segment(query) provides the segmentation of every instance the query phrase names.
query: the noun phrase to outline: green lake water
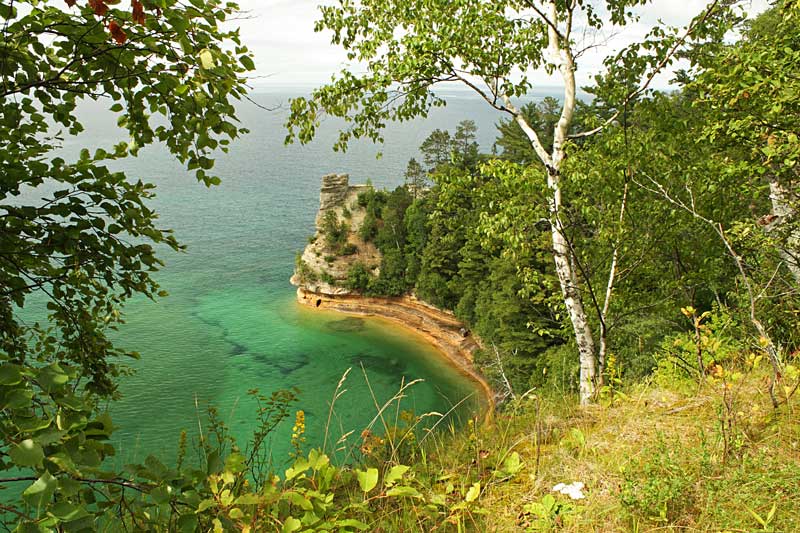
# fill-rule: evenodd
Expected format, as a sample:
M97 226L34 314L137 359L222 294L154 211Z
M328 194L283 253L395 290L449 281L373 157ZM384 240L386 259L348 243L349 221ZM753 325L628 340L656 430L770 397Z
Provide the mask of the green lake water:
M266 394L278 389L297 387L301 397L295 408L306 411L307 447L321 445L330 401L342 373L352 369L336 408L329 438L353 431L352 445L376 413L376 406L395 394L403 381L424 380L410 390L401 407L418 413L444 412L468 397L450 416L456 424L475 413L481 400L476 385L446 364L433 348L409 333L376 320L353 319L340 314L301 308L295 301L295 288L289 284L295 257L311 234L318 205L321 176L331 172L349 172L353 184L371 179L378 188L400 185L407 161L434 128L454 129L461 119L474 119L479 127L479 141L487 151L493 140L497 116L473 99L454 95L446 108L437 110L427 119L389 127L385 145L380 148L368 143L355 143L346 154L332 152L337 123L323 123L318 140L307 146L283 146L285 112L268 112L243 102L239 116L252 133L236 142L230 154L218 156L216 169L224 183L210 190L195 182L161 147L144 150L139 157L115 164L132 177L156 183L158 196L152 204L161 215L162 227L173 228L178 239L189 247L186 253L163 252L166 266L156 277L170 296L154 303L140 298L129 303L116 342L141 353L141 360L131 363L136 372L121 382L122 399L109 406L118 429L114 436L120 465L154 454L168 461L174 458L182 428L194 436L206 405L213 404L243 446L254 428L256 405L246 392L255 388ZM100 147L121 139L113 116L89 105L82 110L87 131L78 139L69 139L62 150L68 158L83 146ZM280 467L288 457L292 420L288 420L271 436L273 462ZM260 104L274 106L287 102L288 92L254 95Z

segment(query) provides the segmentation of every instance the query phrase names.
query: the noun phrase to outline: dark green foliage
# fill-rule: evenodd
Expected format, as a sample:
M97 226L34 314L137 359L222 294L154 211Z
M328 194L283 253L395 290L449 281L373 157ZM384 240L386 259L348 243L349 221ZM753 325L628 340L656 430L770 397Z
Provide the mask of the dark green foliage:
M365 217L358 231L359 237L366 242L372 241L378 233L378 221L381 217L383 207L386 203L388 196L385 191L377 191L371 188L369 190L358 195L358 205L365 208Z
M357 291L362 293L366 291L371 282L373 277L368 268L362 262L357 262L351 266L347 273L347 277L345 287L351 290Z
M519 195L520 190L514 183L504 184L499 176L480 175L479 171L447 164L433 174L435 185L425 198L411 202L406 190L400 187L389 195L378 222L380 229L375 240L383 254L380 276L369 284L369 294L398 295L414 289L420 298L441 308L454 310L457 316L486 341L495 344L501 352L516 388L524 390L536 382L532 377L537 369L535 362L538 354L561 340L561 324L546 304L547 298L534 291L523 273L532 270L549 273L550 267L546 251L546 234L540 234L543 248L513 256L502 241L488 236L483 226L483 219L497 212L500 205ZM551 289L540 284L536 288L550 294Z
M385 205L382 207L380 217L382 222L375 238L375 243L381 251L393 249L403 252L406 241L405 212L413 200L406 187L398 187L388 195Z
M378 225L377 218L371 210L367 210L364 218L358 232L358 235L363 241L368 242L373 240L377 234L378 230Z
M530 164L539 160L529 140L517 123L511 119L501 119L497 126L498 134L496 145L502 149L500 157L521 164ZM540 102L528 102L520 110L530 126L542 133L540 140L548 153L552 150L553 136L553 129L560 115L560 102L552 97L546 97Z
M342 248L340 252L341 257L342 256L350 256L355 254L358 252L358 248L355 244L351 243L346 243Z
M474 121L470 120L464 120L457 125L456 133L454 134L451 148L452 152L452 158L457 165L467 168L475 168L479 157L479 147L477 141L477 128Z
M295 264L295 271L299 278L302 283L314 283L318 277L314 270L302 259L302 254L298 253L296 257Z
M423 154L423 160L427 166L429 171L433 172L438 168L449 163L452 146L452 139L450 133L446 130L435 129L425 140L420 147L420 150Z
M401 251L394 248L389 248L383 254L380 269L380 276L369 285L369 292L372 294L390 296L399 296L406 293L412 286L409 282L405 275L406 267L405 257Z
M428 208L428 202L423 199L413 201L406 210L405 214L406 236L405 256L406 258L406 274L410 282L414 283L417 279L420 273L422 264L422 255L427 244L428 228L428 218L430 214Z
M329 210L323 215L322 232L325 243L326 249L334 254L340 254L347 243L349 231L349 225L344 221L339 221L336 211Z
M423 168L414 158L409 160L405 174L405 183L409 191L411 191L412 195L415 199L421 197L425 189L428 185L428 180L426 171Z

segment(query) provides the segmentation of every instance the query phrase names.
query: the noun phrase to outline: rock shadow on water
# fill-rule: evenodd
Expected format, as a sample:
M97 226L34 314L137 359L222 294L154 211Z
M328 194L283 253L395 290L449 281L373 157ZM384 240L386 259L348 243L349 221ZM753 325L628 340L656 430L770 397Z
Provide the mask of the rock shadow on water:
M253 360L258 363L254 369L260 376L265 377L269 375L274 375L275 370L283 376L287 376L301 369L309 364L310 360L310 356L305 353L294 354L293 358L286 360L276 361L268 355L263 353L253 353Z
M358 368L362 367L366 370L375 372L393 377L402 375L406 372L407 364L402 360L394 357L390 358L362 352L354 355L349 358L350 363L353 367Z
M366 322L364 319L356 317L348 317L343 319L330 322L325 325L330 330L337 332L343 332L350 333L363 331L366 327Z
M233 356L239 356L244 354L248 351L247 347L239 343L231 342L232 345L229 354Z

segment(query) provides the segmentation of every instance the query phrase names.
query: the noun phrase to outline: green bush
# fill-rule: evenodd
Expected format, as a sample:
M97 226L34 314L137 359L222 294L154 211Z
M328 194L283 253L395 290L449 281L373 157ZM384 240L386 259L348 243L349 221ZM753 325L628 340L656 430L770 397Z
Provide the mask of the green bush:
M341 249L347 242L349 227L346 222L340 222L334 210L329 210L324 213L322 228L322 233L324 237L327 250L335 254L339 253Z
M373 240L376 235L378 230L377 219L371 211L367 211L358 233L359 237L365 242Z
M295 271L298 276L301 283L312 283L318 280L317 274L302 258L302 254L297 254L295 264Z
M342 248L340 252L340 255L345 256L350 256L355 254L358 252L358 248L355 244L351 243L349 243L342 247Z
M363 263L359 262L352 265L348 271L346 283L345 285L348 289L360 292L365 292L373 278L368 268Z

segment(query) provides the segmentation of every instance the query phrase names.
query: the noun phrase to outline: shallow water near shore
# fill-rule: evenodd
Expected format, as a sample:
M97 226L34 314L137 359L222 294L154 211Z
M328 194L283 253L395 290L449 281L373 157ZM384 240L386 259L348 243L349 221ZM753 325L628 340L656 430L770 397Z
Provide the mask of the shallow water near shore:
M212 404L243 448L256 425L256 403L247 391L255 388L267 395L278 389L298 388L299 400L292 408L306 411L306 447L320 446L325 438L329 404L342 374L351 369L328 429L328 441L335 441L343 434L353 431L349 444L358 444L360 432L375 418L379 407L405 383L420 379L405 396L399 409L445 413L460 404L441 425L445 427L475 414L484 399L475 383L453 368L431 345L405 330L385 322L311 311L296 304L294 287L289 284L295 257L313 231L322 175L333 172L350 173L352 184L371 180L376 186L392 188L402 182L406 163L434 128L454 130L459 120L475 119L483 149L490 150L496 115L473 99L455 96L446 108L435 110L428 120L389 126L384 147L358 142L345 154L331 152L338 124L323 123L318 140L307 146L283 146L285 111L267 112L249 103L241 103L239 117L251 133L235 142L229 154L218 154L216 169L223 185L208 189L199 184L159 146L143 150L138 158L114 163L114 168L157 185L157 197L151 204L161 215L161 227L174 228L177 239L189 247L186 253L161 252L167 266L155 276L170 296L155 302L137 298L124 309L127 321L117 335L117 344L141 353L141 360L130 363L136 373L121 380L122 400L109 405L116 427L117 465L122 465L154 454L169 462L176 457L180 432L185 429L194 441L200 427L207 428L205 409ZM81 110L87 131L77 139L67 139L63 151L67 159L83 147L106 147L122 139L112 116L89 104ZM289 455L292 416L275 431L269 443L276 468L284 464ZM272 108L286 102L291 93L254 94L257 103ZM398 412L394 404L386 416L390 424Z
M247 390L257 389L265 396L278 389L298 388L299 400L292 408L306 411L306 448L323 444L329 405L342 375L351 369L327 431L329 442L352 430L351 444L357 444L361 430L374 420L379 407L405 383L421 379L404 397L401 407L419 413L446 412L459 403L442 427L474 415L484 399L475 383L453 368L431 345L407 331L385 322L311 311L296 304L294 287L289 284L295 257L313 232L322 175L333 172L350 174L352 183L371 181L378 187L392 188L402 183L407 160L419 156L418 147L434 128L454 130L460 120L475 120L482 149L490 152L498 115L475 99L462 93L448 97L448 107L433 110L429 118L387 127L384 146L356 141L345 154L331 151L340 124L330 120L322 124L316 141L306 146L284 146L286 102L303 91L280 91L252 95L259 105L278 109L272 113L245 101L238 106L240 120L252 132L234 143L229 154L217 154L215 171L222 179L222 185L209 189L197 183L161 146L141 150L139 157L111 163L112 169L127 171L129 178L156 184L158 196L149 204L161 215L160 226L173 229L178 240L189 247L186 253L160 252L167 265L155 277L170 296L154 303L142 298L129 302L125 309L126 322L115 337L118 345L141 353L141 360L129 363L135 372L121 380L122 399L109 405L117 430L114 437L117 466L155 454L168 463L176 457L181 430L186 429L192 443L201 427L207 429L206 408L213 404L243 449L256 426L257 405ZM116 126L116 117L93 102L78 108L86 130L77 138L67 137L60 155L69 161L83 148L108 148L126 138ZM276 468L288 459L292 422L290 417L273 434L269 443ZM32 301L25 309L26 319L42 318L41 302ZM398 410L393 405L386 419L391 423Z

